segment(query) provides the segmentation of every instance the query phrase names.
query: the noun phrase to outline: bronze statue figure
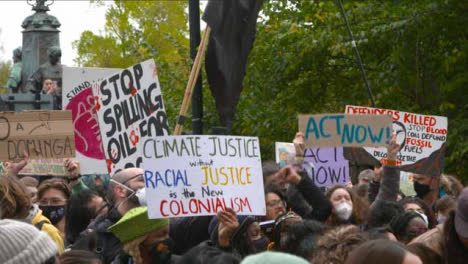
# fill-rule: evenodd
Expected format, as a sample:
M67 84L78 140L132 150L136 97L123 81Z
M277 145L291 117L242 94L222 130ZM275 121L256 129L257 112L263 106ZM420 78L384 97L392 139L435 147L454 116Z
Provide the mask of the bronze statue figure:
M35 93L43 92L44 93L56 95L61 95L62 91L62 64L60 63L61 53L60 48L56 46L48 47L47 54L49 59L46 63L42 64L36 72L29 78L27 90L31 90Z
M7 89L10 89L13 93L17 93L21 90L22 91L24 85L22 81L22 50L20 46L13 51L13 61L14 63L11 70L7 84Z

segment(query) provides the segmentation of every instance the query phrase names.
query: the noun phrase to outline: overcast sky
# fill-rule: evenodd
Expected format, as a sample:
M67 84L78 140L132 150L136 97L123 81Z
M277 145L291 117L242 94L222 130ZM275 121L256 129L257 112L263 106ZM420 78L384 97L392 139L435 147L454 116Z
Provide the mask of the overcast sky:
M73 60L76 56L72 48L72 42L79 39L81 34L85 30L90 30L97 33L104 28L105 20L105 14L106 6L100 6L92 5L87 1L55 1L53 5L48 8L52 9L48 13L55 16L61 24L60 31L60 44L62 51L62 63L68 66L75 66ZM22 29L21 24L26 17L33 14L32 7L24 0L8 1L0 0L0 42L3 46L4 50L0 51L0 60L11 60L13 49L22 45Z
M62 64L69 66L77 66L73 61L76 55L72 48L72 42L79 39L82 32L86 30L90 30L96 34L104 30L106 6L91 5L88 0L55 0L48 13L56 17L61 24L60 31L60 44L62 51ZM0 51L0 60L11 60L13 49L22 45L22 29L21 24L26 17L33 14L32 7L28 5L26 0L20 0L10 1L0 0L0 44L4 49ZM206 5L206 1L202 0L201 5L202 11ZM105 4L109 5L113 1L109 1ZM203 20L201 27L204 28Z

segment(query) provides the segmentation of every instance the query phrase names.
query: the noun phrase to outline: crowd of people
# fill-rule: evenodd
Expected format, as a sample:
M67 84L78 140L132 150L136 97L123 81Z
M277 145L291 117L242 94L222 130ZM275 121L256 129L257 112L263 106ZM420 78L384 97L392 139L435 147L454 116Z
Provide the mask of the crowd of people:
M64 165L70 173L69 177L23 176L17 174L27 164L27 156L21 161L5 164L0 180L0 263L36 263L41 264L64 263L134 263L139 264L192 263L197 264L236 263L255 264L266 263L363 264L372 263L387 264L449 264L468 263L468 190L454 176L446 175L435 176L413 174L415 197L406 197L400 190L400 175L397 167L385 165L361 171L357 184L335 185L324 190L316 186L302 166L304 149L304 136L299 132L294 139L297 156L292 164L281 167L273 161L263 162L263 174L266 214L262 216L237 215L233 209L227 208L216 215L165 219L148 219L144 187L143 168L128 168L111 175L79 175L77 161L68 160ZM389 160L396 160L399 147L393 135L387 153Z

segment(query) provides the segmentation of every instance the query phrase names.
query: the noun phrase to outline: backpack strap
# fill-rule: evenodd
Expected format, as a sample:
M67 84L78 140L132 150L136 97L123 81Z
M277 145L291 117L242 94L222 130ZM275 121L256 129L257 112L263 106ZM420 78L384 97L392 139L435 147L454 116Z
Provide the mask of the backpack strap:
M41 221L37 223L34 225L37 229L42 230L43 225L47 223L47 222L48 221L45 220Z

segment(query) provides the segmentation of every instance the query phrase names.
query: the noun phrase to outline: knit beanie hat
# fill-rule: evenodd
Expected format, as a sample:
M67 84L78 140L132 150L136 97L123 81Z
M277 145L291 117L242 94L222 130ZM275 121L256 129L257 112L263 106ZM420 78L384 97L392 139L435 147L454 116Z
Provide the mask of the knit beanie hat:
M297 256L285 253L275 252L267 251L269 252L265 252L258 254L252 255L245 258L241 263L242 264L286 264L284 263L293 264L309 264L309 262L302 258L298 257Z
M144 235L169 225L169 221L167 218L161 219L148 219L147 211L147 207L137 207L129 211L115 224L109 227L109 230L117 236L123 244L132 240L136 238Z
M43 263L57 254L57 247L53 240L44 232L40 231L34 226L23 222L8 219L0 220L0 263L7 264L39 264Z

